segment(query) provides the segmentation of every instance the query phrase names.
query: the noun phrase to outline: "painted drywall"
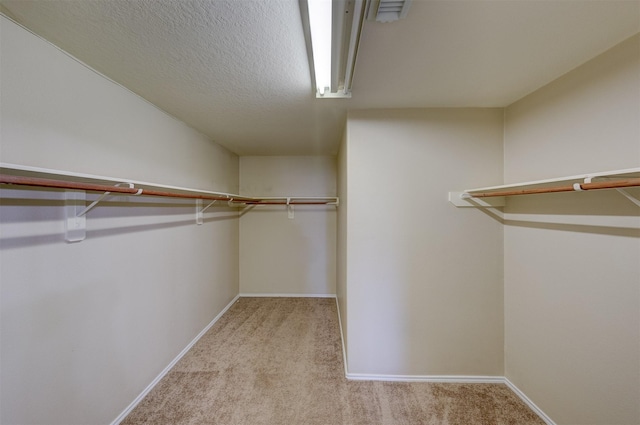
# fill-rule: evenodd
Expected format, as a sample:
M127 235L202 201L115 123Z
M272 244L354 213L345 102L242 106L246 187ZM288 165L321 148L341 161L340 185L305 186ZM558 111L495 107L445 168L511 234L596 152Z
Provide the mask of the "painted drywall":
M294 218L289 218L286 206L261 206L249 210L242 214L240 221L240 293L247 294L335 295L336 285L336 206L294 206ZM249 156L240 158L240 191L245 196L336 196L336 168L335 157L324 156L281 157L277 156Z
M505 375L558 424L640 424L640 256L640 209L614 191L510 197L505 212ZM505 181L513 182L636 167L640 167L640 36L635 36L507 108L505 130ZM640 190L629 190L640 198Z
M204 225L196 226L193 202L115 197L88 213L86 241L66 244L64 237L63 192L55 190L1 189L0 241L1 337L1 424L103 424L112 422L238 293L238 212L224 208L207 211ZM238 191L238 158L200 134L1 16L1 158L3 162L230 192Z
M349 112L346 142L346 184L348 208L346 231L347 353L349 374L373 375L503 375L503 347L502 224L492 216L473 209L458 209L447 201L448 191L502 183L502 149L503 111L498 109L409 109L405 110L364 110Z

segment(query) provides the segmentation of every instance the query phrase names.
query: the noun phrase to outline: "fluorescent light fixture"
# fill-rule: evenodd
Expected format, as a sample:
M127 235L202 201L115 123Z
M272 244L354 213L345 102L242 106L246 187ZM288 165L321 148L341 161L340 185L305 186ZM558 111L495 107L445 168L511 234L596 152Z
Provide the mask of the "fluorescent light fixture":
M365 15L365 7L367 0L299 0L302 20L315 93L317 98L350 98L354 72L361 31Z
M315 74L315 83L318 93L322 96L326 91L330 91L331 81L331 49L332 35L331 31L332 25L332 0L308 0L309 24L310 28L314 70Z

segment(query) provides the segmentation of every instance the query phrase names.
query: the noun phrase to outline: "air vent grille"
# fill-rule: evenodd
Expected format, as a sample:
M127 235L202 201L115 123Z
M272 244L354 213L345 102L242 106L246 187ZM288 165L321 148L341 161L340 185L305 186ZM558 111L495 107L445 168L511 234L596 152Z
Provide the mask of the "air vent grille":
M406 17L410 6L411 0L374 0L370 3L368 17L369 20L374 20L378 22L392 22Z

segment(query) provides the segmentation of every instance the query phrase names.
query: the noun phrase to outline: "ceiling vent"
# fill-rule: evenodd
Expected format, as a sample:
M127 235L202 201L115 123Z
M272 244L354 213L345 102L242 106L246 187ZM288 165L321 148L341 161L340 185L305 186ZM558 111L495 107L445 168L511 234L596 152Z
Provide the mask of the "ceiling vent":
M385 23L394 21L405 18L408 12L412 0L372 0L369 6L367 19Z

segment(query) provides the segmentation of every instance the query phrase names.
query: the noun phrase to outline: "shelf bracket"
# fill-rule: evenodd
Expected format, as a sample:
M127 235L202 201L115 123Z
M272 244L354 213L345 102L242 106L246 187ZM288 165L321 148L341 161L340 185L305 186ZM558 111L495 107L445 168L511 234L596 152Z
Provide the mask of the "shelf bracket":
M491 208L497 207L501 207L505 206L505 197L479 198L475 198L467 192L449 192L449 196L448 200L457 207Z
M79 211L86 202L86 192L83 190L67 190L65 193L65 240L68 242L80 242L86 238L86 216Z
M82 208L86 203L86 191L82 190L67 190L65 193L65 240L68 242L78 242L86 239L86 214L107 196L112 193L107 191L86 207ZM128 185L130 189L135 187L132 183L119 183L114 186ZM138 195L142 193L142 189L140 189L134 195Z
M110 195L112 193L108 191L104 193L99 197L99 198L94 201L84 209L77 214L78 217L81 217L85 215L106 197ZM115 187L119 187L122 185L126 185L130 188L133 189L134 187L133 183L119 183L114 185ZM142 189L139 189L137 193L131 195L135 196L138 195L142 194Z
M287 205L288 218L290 219L294 219L294 206L290 203L291 201L291 197L290 199L288 196L286 205Z
M640 199L637 198L632 195L625 189L620 188L616 188L615 190L637 206L640 207ZM592 183L593 177L588 176L584 179L584 183ZM603 178L601 179L608 180L614 180L614 178L601 177Z
M631 195L631 194L624 189L619 189L618 187L617 191L633 203L639 207L640 207L640 200Z
M203 224L203 215L205 211L217 202L216 200L211 201L206 207L202 207L203 203L203 199L196 199L196 224L201 225Z

